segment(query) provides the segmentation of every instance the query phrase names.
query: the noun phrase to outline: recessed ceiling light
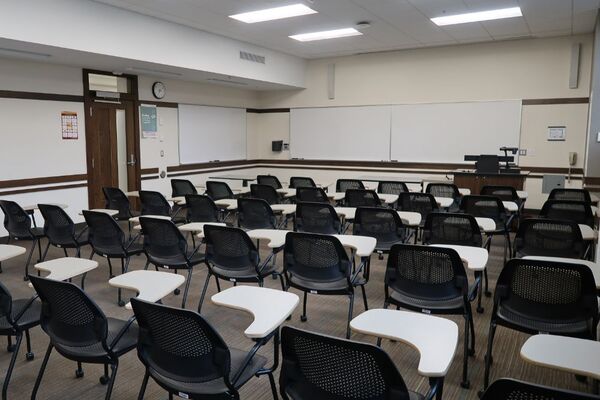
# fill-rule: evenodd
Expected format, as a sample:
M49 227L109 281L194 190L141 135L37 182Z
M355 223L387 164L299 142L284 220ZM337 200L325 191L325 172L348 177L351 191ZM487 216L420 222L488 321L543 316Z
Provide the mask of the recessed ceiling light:
M300 3L291 5L272 8L228 16L231 18L247 23L254 23L287 18L317 13L318 12L303 4Z
M329 39L344 37L362 35L361 32L353 28L345 28L333 30L316 32L302 34L292 35L288 37L302 42Z
M468 23L473 22L484 21L517 17L523 16L520 7L514 7L512 8L499 9L493 10L453 15L433 18L430 18L432 22L439 26Z

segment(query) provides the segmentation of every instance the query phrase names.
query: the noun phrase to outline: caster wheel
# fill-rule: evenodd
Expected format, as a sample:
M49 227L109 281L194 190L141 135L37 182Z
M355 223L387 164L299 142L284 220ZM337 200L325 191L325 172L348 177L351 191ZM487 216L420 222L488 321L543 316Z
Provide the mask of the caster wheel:
M475 310L478 311L476 312L480 314L484 312L484 308L483 307L479 307Z
M175 289L174 292L175 295L179 295L180 293L180 289Z
M383 254L379 254L378 258L379 260L383 260L384 258Z
M118 301L118 303L119 307L123 307L125 306L125 302L122 300Z
M77 369L75 372L75 377L78 378L82 378L84 375L84 371L81 369Z
M29 281L29 277L28 276L24 276L23 280L25 281Z
M108 383L109 379L107 376L104 375L99 378L99 380L100 384L105 385Z
M14 351L16 347L16 345L12 344L14 345L8 345L7 348L7 352L14 352Z
M460 386L465 389L469 389L470 387L470 382L468 381L464 382L462 382L461 381Z
M28 353L26 353L26 360L28 361L32 361L34 358L34 353L30 352Z
M468 354L470 357L474 357L475 355L475 351L474 349L470 349L468 350Z
M307 321L307 317L305 316L301 316L300 319L302 322L306 322Z

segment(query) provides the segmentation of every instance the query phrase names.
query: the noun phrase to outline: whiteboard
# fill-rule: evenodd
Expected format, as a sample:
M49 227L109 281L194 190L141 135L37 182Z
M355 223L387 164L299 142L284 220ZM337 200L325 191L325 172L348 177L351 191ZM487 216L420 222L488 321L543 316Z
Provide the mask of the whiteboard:
M179 156L181 164L186 164L213 161L237 160L246 159L246 109L179 104Z
M290 114L290 152L292 158L339 160L370 160L374 161L389 160L390 132L390 106L367 106L363 107L339 107L291 109Z
M464 155L500 154L499 148L503 146L519 147L521 119L521 100L500 101L399 105L391 106L391 159L403 162L407 161L441 163L464 163Z

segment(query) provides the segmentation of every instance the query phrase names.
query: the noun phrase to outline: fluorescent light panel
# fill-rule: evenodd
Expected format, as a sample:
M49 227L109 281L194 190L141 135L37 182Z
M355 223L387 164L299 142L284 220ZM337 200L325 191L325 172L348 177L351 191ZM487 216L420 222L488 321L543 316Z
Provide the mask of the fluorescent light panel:
M320 40L362 35L361 32L353 28L345 28L333 30L316 32L302 34L292 35L288 37L303 42Z
M291 5L272 8L228 16L231 18L247 23L254 23L287 18L318 13L316 11L303 4L300 3Z
M514 7L512 8L499 9L493 10L453 15L433 18L430 18L432 22L439 26L468 23L474 22L500 19L518 17L523 16L520 7Z

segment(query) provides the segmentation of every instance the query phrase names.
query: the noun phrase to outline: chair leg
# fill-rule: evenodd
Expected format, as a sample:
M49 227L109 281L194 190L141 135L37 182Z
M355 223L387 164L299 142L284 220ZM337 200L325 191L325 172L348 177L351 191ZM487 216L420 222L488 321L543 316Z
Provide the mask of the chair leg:
M185 308L186 302L192 275L192 268L189 268L188 271L185 286L182 302L182 308Z
M460 384L462 388L468 389L470 387L470 383L468 379L468 368L469 346L469 338L470 334L469 327L469 318L466 313L463 317L464 317L464 340L463 363L462 380Z
M369 310L368 309L368 305L366 293L365 285L361 285L360 287L361 287L362 294L365 311Z
M33 360L34 358L34 354L31 350L31 342L29 330L27 330L25 331L26 341L27 351L26 356L26 360L29 361Z
M351 334L350 327L350 322L352 318L353 314L354 296L352 292L349 296L349 307L348 314L347 327L346 338L350 340L350 332Z
M212 274L208 270L207 275L203 289L199 302L198 309L198 313L201 313L201 311L204 299L208 286Z
M29 280L29 276L28 278L29 272L29 265L31 261L33 253L35 249L36 243L38 242L36 238L35 240L32 241L32 247L29 252L25 266L25 273L24 280L27 281Z
M491 292L489 291L488 278L488 272L487 268L485 269L484 270L484 275L485 289L484 293L486 297L491 297Z
M7 337L7 352L13 352L15 347L14 346L12 343L12 337L13 336L9 335Z
M149 261L147 261L144 267L144 270L148 270L149 265Z
M50 343L48 347L37 377L35 383L32 393L31 398L31 400L35 400L37 396L37 393L39 389L49 358L53 349L53 345Z
M75 374L76 378L82 378L84 375L84 371L82 367L82 363L78 361L77 364L77 368Z
M112 265L110 258L107 258L108 263L109 267L109 279L112 279L114 277Z
M216 275L215 278L217 289L218 292L221 292L220 280L219 279Z
M63 248L63 252L65 257L69 257L68 254L67 249L65 248Z
M115 380L116 380L116 376L118 368L118 359L114 360L110 367L111 367L111 372L110 381L109 379L105 400L110 400Z
M47 254L49 250L50 244L50 242L48 242L43 254L41 258L41 259L43 262L46 258Z
M15 349L12 354L9 366L4 381L2 389L2 400L7 400L7 392L9 383L14 367L18 353L22 340L22 334L20 331L16 336L16 342Z
M149 377L149 373L146 369L140 390L138 396L138 400L143 400L147 385Z
M484 390L488 388L489 382L490 368L492 360L492 350L494 337L496 328L496 325L494 321L490 322L490 326L488 335L488 339L487 350L485 358L484 384Z
M275 381L272 373L267 373L269 380L273 398L274 400L278 400L278 396Z
M282 289L282 291L285 291L286 290L285 287L283 274L279 274L280 281Z
M308 292L304 291L303 305L303 309L301 317L301 321L304 322L308 321L307 320L307 314L306 310L307 306Z
M37 240L38 244L38 262L41 262L42 258L41 240L42 239L39 239Z

